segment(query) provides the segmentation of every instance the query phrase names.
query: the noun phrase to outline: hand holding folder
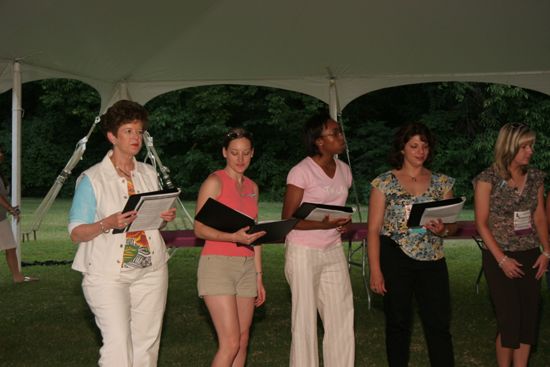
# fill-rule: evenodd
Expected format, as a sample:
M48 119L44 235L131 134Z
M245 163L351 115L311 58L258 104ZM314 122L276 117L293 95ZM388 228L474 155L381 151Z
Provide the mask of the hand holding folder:
M172 207L176 199L180 193L180 189L168 189L131 195L128 199L122 211L124 213L131 211L137 211L136 219L122 229L115 228L112 232L113 234L146 230L159 229L164 221L159 214L165 211Z
M265 243L282 242L287 234L294 226L298 220L293 219L255 223L254 219L238 211L233 209L214 199L209 198L194 218L196 220L208 226L223 232L232 233L236 232L245 227L250 227L247 232L248 234L256 233L260 231L264 231L267 233L252 243L254 245Z
M298 209L294 212L293 217L300 219L315 221L322 221L328 216L330 220L343 219L351 219L354 209L351 207L332 205L313 203L307 202L303 202Z
M409 228L422 226L432 220L441 219L443 223L455 223L465 203L465 197L456 198L420 203L413 204L407 223Z

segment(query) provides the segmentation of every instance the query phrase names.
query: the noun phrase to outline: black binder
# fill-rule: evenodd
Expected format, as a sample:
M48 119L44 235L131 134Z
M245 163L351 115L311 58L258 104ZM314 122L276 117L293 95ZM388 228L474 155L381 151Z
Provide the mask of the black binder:
M421 219L424 213L425 209L446 206L461 203L464 199L460 197L456 197L456 198L434 201L418 203L413 204L411 210L407 223L407 227L411 228L414 227L419 227Z
M269 221L256 224L254 219L245 214L233 209L218 201L212 198L208 199L195 217L196 220L208 226L224 232L232 233L248 226L251 228L246 232L250 234L265 230L267 233L251 244L253 245L261 243L281 242L298 221L298 219L290 219L278 221Z
M134 210L138 211L143 203L142 198L157 196L161 197L165 196L174 196L166 194L175 194L181 191L177 188L172 189L168 189L148 192L136 194L131 195L128 199L122 211L124 213ZM131 231L132 223L129 224L129 225L121 229L116 228L112 230L113 234L121 233ZM163 221L159 220L160 224Z

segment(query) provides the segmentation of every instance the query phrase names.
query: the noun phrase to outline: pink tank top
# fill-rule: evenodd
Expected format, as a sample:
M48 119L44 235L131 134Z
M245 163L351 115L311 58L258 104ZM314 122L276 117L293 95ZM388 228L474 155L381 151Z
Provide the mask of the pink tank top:
M221 194L215 199L222 203L257 220L258 212L258 198L254 191L254 182L245 176L244 179L242 189L239 193L237 186L237 182L227 174L225 170L219 170L213 173L221 180ZM231 242L226 242L206 240L201 255L245 256L254 256L253 247L249 246L241 245Z

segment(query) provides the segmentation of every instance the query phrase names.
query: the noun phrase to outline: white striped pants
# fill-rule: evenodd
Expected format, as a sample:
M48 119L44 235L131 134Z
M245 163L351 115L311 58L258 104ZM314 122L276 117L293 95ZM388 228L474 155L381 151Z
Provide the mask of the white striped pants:
M323 344L323 367L353 367L355 350L354 329L354 314L353 297L347 263L342 245L338 244L325 250L320 250L292 244L287 244L285 254L285 274L292 293L292 340L290 356L290 367L319 367L317 337L317 311L323 322L324 333Z

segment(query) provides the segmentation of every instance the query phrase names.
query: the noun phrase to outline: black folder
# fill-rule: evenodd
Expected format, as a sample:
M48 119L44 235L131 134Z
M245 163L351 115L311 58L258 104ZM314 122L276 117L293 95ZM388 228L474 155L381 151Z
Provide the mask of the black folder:
M168 189L155 191L136 194L131 195L128 199L122 211L124 213L134 210L138 211L138 215L140 214L139 211L145 200L156 199L160 199L171 198L176 199L180 191L177 187L172 189ZM112 230L113 234L121 233L125 232L132 231L132 224L135 223L130 223L129 225L121 229L116 228ZM173 200L168 207L167 206L165 210L169 209L173 204ZM158 222L160 227L162 221L159 216Z
M420 226L421 219L424 213L425 209L430 208L434 208L453 205L462 203L465 199L460 197L456 197L456 198L434 201L418 203L413 204L411 210L407 223L407 227L411 228ZM457 212L457 216L463 206L459 206Z
M298 209L294 212L293 217L300 219L306 219L313 211L317 211L316 215L317 219L308 219L311 220L315 220L322 221L327 214L331 217L342 217L351 216L353 213L353 209L352 207L332 205L322 204L317 203L303 202Z
M196 220L208 226L224 232L232 233L248 226L251 228L246 233L255 233L261 231L266 231L267 233L251 244L253 245L261 243L281 242L298 221L298 219L290 219L278 221L273 221L263 222L256 224L254 219L245 214L233 209L218 201L212 198L208 199L195 217Z
M251 245L255 245L263 243L283 243L286 236L294 227L298 221L296 218L286 219L287 220L269 221L261 222L254 225L246 232L250 234L255 233L261 231L266 231L266 234L255 241Z

